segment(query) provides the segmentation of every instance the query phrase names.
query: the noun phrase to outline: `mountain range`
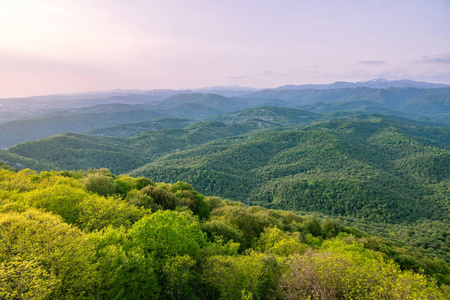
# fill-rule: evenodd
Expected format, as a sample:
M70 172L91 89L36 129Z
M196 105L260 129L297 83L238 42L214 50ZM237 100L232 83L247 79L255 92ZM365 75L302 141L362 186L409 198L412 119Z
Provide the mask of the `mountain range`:
M220 87L193 90L115 91L72 95L31 97L26 99L0 99L0 161L1 168L32 169L39 171L64 170L83 170L108 168L115 174L131 174L169 183L180 181L190 182L197 191L208 196L218 196L256 206L295 211L301 214L313 214L320 218L336 218L352 226L393 239L420 251L448 260L450 200L450 87L419 82L374 80L360 83L336 83L329 85L285 86L273 89L256 90L248 88Z
M316 84L294 85L287 85L281 86L274 89L280 90L313 89L331 89L348 88L365 87L378 89L382 89L394 87L399 87L404 88L408 87L415 88L441 88L450 87L450 85L446 84L441 84L431 83L420 81L406 80L388 80L381 78L376 79L364 82L350 82L340 81L329 84Z
M83 94L42 96L18 99L0 99L0 148L7 148L19 143L43 138L64 132L78 133L121 124L143 122L163 118L184 118L193 121L212 119L223 114L247 108L266 106L297 108L318 113L338 114L343 112L360 113L379 113L399 116L422 121L450 123L450 86L404 80L398 81L374 80L373 81L353 83L341 82L325 85L285 86L273 89L256 90L251 88L225 87L206 88L195 90L154 90L150 91L124 90Z

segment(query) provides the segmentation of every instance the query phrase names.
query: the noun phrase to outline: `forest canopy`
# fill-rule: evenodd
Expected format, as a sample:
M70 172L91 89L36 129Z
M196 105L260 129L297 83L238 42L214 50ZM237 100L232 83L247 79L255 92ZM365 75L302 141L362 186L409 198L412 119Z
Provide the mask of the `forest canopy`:
M28 169L16 172L7 168L0 169L0 298L5 299L171 299L295 299L299 298L326 299L445 299L449 292L450 274L449 265L443 260L399 247L387 241L332 221L321 222L314 217L255 206L249 206L215 197L206 197L199 193L188 183L156 183L145 177L115 176L107 169L83 171L54 171L37 173Z

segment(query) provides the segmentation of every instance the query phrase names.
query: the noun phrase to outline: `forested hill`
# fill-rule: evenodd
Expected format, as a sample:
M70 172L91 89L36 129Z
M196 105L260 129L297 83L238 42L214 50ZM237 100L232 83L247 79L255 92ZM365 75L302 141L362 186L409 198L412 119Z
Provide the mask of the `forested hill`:
M213 118L218 115L244 109L270 105L282 107L309 109L313 112L338 111L366 113L380 113L400 116L420 120L450 123L450 88L414 88L408 87L372 88L364 87L325 89L293 89L270 89L253 92L238 93L239 97L229 97L213 94L194 93L190 91L176 91L157 93L158 97L131 94L108 98L74 101L66 99L59 102L54 99L48 102L41 98L16 100L10 99L1 99L0 138L0 148L6 148L21 142L40 139L64 132L79 132L126 123L132 123L160 118L185 118L198 121Z
M183 129L172 129L153 131L127 138L92 136L66 133L42 140L20 144L0 153L2 161L21 163L15 167L31 166L38 170L59 169L83 169L109 167L115 174L130 172L134 175L154 178L159 181L172 182L183 180L190 182L201 192L208 195L216 195L245 203L249 198L251 203L281 209L317 212L329 215L353 217L379 222L414 222L422 219L443 221L450 213L448 202L448 193L450 165L450 129L421 126L405 119L375 115L362 115L295 128L278 127L277 123L295 120L314 119L315 115L293 110L295 114L289 120L289 114L282 120L265 120L261 115L259 120L244 121L255 112L242 115L238 113L229 116L238 123L225 123L216 121L196 123ZM261 131L261 126L270 128Z
M213 121L195 123L183 129L164 129L124 138L65 133L38 141L19 144L6 151L0 149L0 161L5 161L19 169L27 167L39 170L85 169L108 167L116 174L129 173L171 183L181 180L191 182L196 189L207 195L216 195L241 202L273 208L307 212L320 216L338 218L352 226L399 241L423 252L449 259L449 207L450 133L448 128L424 126L437 124L413 121L392 116L372 115L346 115L320 123L320 115L288 108L259 107L216 117L232 123ZM301 126L286 128L282 124L296 124Z
M129 137L143 133L149 131L154 131L164 129L168 129L183 128L194 123L194 122L187 119L175 118L162 118L148 121L131 123L121 124L109 127L99 128L93 129L84 133L91 135L109 136L122 137Z
M303 110L283 107L271 106L263 106L255 108L249 108L229 113L219 115L211 117L211 119L231 123L240 123L250 121L258 121L258 122L271 124L274 126L290 127L309 124L317 120L324 118L324 116L319 114Z
M320 299L412 299L444 300L449 291L450 267L445 261L400 247L393 243L341 225L332 221L320 222L312 216L301 216L291 212L271 210L256 206L249 207L217 197L205 197L187 183L156 183L145 177L115 176L106 169L83 171L42 172L38 174L28 169L17 172L0 163L0 299L255 299L307 299L313 297Z
M188 150L169 154L130 173L134 175L148 176L160 181L173 182L181 179L190 182L200 191L208 195L216 195L240 201L250 198L251 203L282 209L321 212L325 214L350 216L374 221L393 222L414 221L422 218L438 220L446 219L450 213L448 202L448 193L450 165L450 129L434 128L403 124L386 120L381 117L374 117L365 121L333 121L302 128L260 132L219 140Z
M435 121L446 122L450 119L450 88L428 89L406 88L398 88L376 89L364 87L346 88L326 90L309 89L297 90L265 90L252 93L245 96L246 99L254 100L259 99L260 101L267 100L276 99L284 101L284 106L303 108L307 105L331 105L337 107L340 105L351 105L355 102L364 102L377 109L379 113L408 114L410 117L414 115L429 117L433 117ZM349 110L344 108L338 110ZM365 112L376 112L374 110Z
M65 133L41 140L19 144L12 147L5 151L0 151L0 158L11 163L18 161L29 168L24 158L32 159L48 164L41 168L37 167L36 170L46 170L53 169L47 165L60 169L83 169L107 167L117 174L128 172L170 152L183 150L192 147L220 138L238 135L272 125L268 122L263 124L257 121L232 124L214 121L196 123L183 129L167 129L147 132L133 137L125 138L86 135L71 133Z
M113 104L111 105L101 105L75 111L61 112L57 114L34 119L17 120L0 123L0 148L6 148L23 142L45 138L63 132L72 132L77 133L101 127L105 127L123 123L135 122L167 117L168 115L164 113L146 109L138 105L121 105Z
M308 124L317 120L323 116L302 110L287 108L269 107L265 106L233 113L226 115L221 115L220 119L225 119L232 122L206 121L193 124L188 119L159 119L143 122L125 124L93 130L87 133L100 136L92 136L70 133L65 133L38 141L19 144L5 151L0 151L0 159L13 164L17 164L37 170L64 169L83 169L107 167L115 173L121 173L128 172L172 151L179 151L217 139L229 136L234 136L256 130L293 125ZM123 139L110 138L106 136L125 136L130 138ZM34 159L48 165L43 165L29 159ZM161 127L174 129L154 130ZM182 129L176 129L184 125L189 125ZM140 131L141 135L132 136ZM151 131L142 133L146 129Z

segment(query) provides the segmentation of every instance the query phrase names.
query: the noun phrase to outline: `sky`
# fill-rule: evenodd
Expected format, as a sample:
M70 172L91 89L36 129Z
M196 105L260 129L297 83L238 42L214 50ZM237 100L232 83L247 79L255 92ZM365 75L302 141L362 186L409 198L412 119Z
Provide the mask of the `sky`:
M329 83L337 81L363 81L379 78L392 80L407 79L440 83L450 83L450 0L357 0L353 1L337 0L158 0L0 0L0 98L117 89L181 89L233 85L266 88L290 84Z

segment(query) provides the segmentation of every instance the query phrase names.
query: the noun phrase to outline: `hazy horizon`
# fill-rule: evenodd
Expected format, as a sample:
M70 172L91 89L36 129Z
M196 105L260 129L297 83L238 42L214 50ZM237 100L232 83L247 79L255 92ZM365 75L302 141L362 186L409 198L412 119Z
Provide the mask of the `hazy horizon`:
M192 89L205 87L234 85L256 88L269 88L289 84L321 84L342 81L356 82L382 78L393 80L407 79L435 83L450 83L450 2L442 0L432 1L292 1L235 1L222 2L193 0L188 2L172 0L160 1L78 0L1 0L0 8L0 98L124 89Z
M363 81L337 81L322 83L308 83L304 84L288 83L274 86L257 88L249 86L230 85L206 86L193 87L181 88L159 88L145 89L129 88L131 89L116 88L101 90L83 90L72 92L64 92L41 94L36 94L20 96L0 97L0 99L7 99L37 97L72 95L98 94L111 93L117 92L117 93L130 91L143 92L147 91L166 90L181 91L179 92L188 91L205 90L206 94L208 89L216 90L220 90L222 88L225 90L234 90L238 91L240 89L257 90L272 89L287 86L293 85L297 86L306 85L329 85L342 82L351 83L361 83L379 80L387 80L384 78L374 78L374 79ZM438 84L445 84L450 85L449 83L437 82L426 81L425 83ZM401 79L389 80L390 81L395 81L412 80L405 78ZM415 81L418 82L425 82L423 81Z

